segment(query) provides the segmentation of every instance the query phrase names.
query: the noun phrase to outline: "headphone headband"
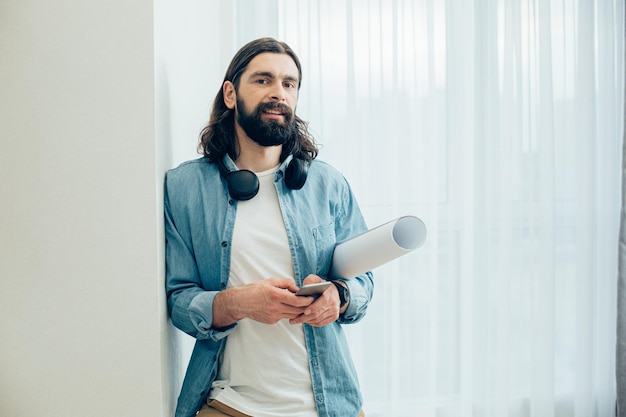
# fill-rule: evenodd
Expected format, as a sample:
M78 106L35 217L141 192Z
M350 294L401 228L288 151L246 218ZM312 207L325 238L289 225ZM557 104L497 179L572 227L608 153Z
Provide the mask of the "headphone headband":
M259 182L258 178L254 172L245 169L233 171L227 168L224 162L224 157L219 157L216 161L221 177L227 182L229 194L234 199L243 201L251 199L259 192ZM286 168L284 178L285 185L290 189L294 190L298 190L302 188L307 180L309 162L299 158L293 157Z

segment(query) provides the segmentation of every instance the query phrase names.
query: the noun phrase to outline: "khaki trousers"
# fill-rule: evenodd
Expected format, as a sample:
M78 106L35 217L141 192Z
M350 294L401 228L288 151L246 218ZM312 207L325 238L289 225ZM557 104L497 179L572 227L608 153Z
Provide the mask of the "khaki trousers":
M228 406L216 400L208 400L208 405L204 405L195 417L253 417L235 410ZM361 411L357 417L365 417L364 411Z

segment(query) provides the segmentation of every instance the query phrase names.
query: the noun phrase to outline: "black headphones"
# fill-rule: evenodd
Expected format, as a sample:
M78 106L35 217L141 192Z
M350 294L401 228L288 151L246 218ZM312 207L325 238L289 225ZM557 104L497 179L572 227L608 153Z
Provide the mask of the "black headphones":
M227 182L229 194L233 199L245 201L253 198L259 192L259 182L258 178L254 172L245 169L232 171L226 167L222 157L218 157L216 161L221 176ZM295 190L301 189L304 185L306 181L308 173L308 162L299 158L293 157L286 168L284 178L285 185L290 189Z

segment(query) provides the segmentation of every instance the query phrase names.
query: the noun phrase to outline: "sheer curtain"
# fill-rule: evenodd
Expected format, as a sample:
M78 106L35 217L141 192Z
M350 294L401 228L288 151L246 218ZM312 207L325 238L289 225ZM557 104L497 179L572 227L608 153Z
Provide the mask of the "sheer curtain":
M626 191L623 186L626 186L626 134L624 138L622 169L622 208L620 222L620 229L619 248L617 306L618 310L617 329L616 368L617 400L617 410L616 417L626 417ZM626 126L626 112L625 114L624 121Z
M617 250L620 201L620 174L623 109L624 4L622 0L517 0L423 0L283 1L233 1L234 30L238 45L259 36L273 35L289 43L303 59L304 75L298 110L323 146L320 157L342 170L351 183L371 227L404 214L418 215L427 225L430 236L422 249L375 270L376 295L365 321L347 329L361 379L367 416L580 417L615 415L615 349Z

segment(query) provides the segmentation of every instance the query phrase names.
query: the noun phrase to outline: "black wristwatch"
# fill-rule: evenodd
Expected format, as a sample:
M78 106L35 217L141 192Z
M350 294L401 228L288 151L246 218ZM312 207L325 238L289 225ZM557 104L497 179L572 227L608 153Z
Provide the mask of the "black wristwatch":
M338 291L340 300L340 309L342 309L348 303L350 299L350 295L349 290L348 288L333 280L334 281L331 281L336 287Z

